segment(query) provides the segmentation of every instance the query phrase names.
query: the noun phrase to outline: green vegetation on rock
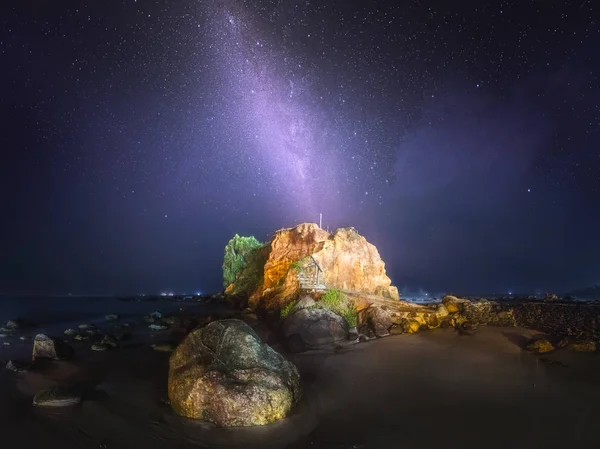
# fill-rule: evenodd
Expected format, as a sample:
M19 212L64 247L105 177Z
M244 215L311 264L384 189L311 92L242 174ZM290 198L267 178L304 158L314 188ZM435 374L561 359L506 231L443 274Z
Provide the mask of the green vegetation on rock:
M331 311L341 316L346 320L350 327L356 327L358 323L358 314L353 304L348 302L346 298L346 295L339 290L335 289L328 289L320 299L318 304L322 307Z
M343 318L345 319L350 327L357 327L358 325L358 313L354 307L350 306L345 309L342 313Z
M243 237L236 234L228 243L225 248L223 270L224 286L226 287L238 280L238 277L251 259L257 254L258 250L262 245L254 236L247 237ZM246 276L245 283L252 282L251 276Z
M281 309L280 315L281 319L285 319L290 313L291 311L298 302L298 300L292 300Z
M340 290L334 289L328 289L322 296L320 299L320 303L326 308L338 314L345 306L345 296Z
M294 262L290 265L290 269L297 271L302 271L302 268L303 270L305 264L309 258L310 257L305 257L301 259Z

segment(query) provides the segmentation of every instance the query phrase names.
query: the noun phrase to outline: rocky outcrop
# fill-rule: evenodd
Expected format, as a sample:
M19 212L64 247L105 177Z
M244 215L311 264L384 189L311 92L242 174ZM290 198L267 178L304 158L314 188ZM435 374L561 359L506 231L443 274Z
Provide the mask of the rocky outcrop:
M284 337L293 343L293 350L300 352L301 350L334 344L347 339L349 328L348 324L342 317L327 309L311 307L312 308L301 308L291 313L285 319L282 326L282 330Z
M209 421L219 426L244 426L263 425L284 418L300 398L299 375L296 367L271 348L262 342L249 325L240 320L231 319L213 322L204 327L192 331L171 355L169 366L168 393L171 405L175 412L185 417Z
M254 309L261 307L269 309L279 309L292 299L298 297L303 289L307 289L311 285L316 289L336 289L375 295L397 300L399 296L397 289L391 285L391 281L386 273L384 264L375 246L371 244L353 228L341 228L331 234L312 223L304 223L293 228L277 231L273 237L259 252L260 256L250 260L238 277L244 280L244 285L258 285L251 291L245 292L249 298L249 305ZM234 293L240 293L233 283L226 291ZM259 282L247 282L252 272ZM256 264L261 264L258 270Z

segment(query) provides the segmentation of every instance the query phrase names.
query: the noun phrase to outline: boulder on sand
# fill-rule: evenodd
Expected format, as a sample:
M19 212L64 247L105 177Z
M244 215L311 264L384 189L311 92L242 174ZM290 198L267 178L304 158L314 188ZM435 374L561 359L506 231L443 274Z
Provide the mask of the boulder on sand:
M249 325L240 320L229 319L211 323L190 333L171 355L169 366L168 392L170 403L175 412L185 417L206 420L222 427L263 425L284 418L300 398L299 374L295 366L263 342Z
M284 320L282 328L283 334L286 339L290 339L293 335L299 335L293 339L300 338L306 347L316 347L333 344L347 339L349 326L345 319L331 311L327 309L319 308L305 308L292 313Z
M43 359L51 359L56 360L70 358L73 354L73 348L61 340L50 337L44 334L37 334L34 339L32 355L32 360Z
M402 322L402 324L404 333L406 333L410 334L419 332L420 328L420 324L417 320L413 319L407 319Z
M541 354L550 352L556 350L552 344L548 339L541 337L532 340L526 345L525 349L532 353Z
M389 331L393 324L391 316L389 312L377 306L370 306L369 308L365 309L359 313L360 322L365 324L372 330L376 337L384 337L390 335Z

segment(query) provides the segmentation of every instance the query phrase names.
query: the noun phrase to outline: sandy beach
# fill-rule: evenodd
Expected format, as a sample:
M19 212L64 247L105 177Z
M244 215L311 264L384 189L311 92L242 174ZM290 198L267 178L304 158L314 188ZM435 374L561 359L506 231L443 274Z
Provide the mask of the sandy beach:
M543 448L576 445L580 448L597 447L596 424L600 415L597 405L600 399L600 357L596 354L579 354L565 350L543 356L526 353L518 345L536 333L524 329L483 327L473 336L460 336L451 329L441 329L410 335L399 335L350 346L340 351L315 351L288 356L299 368L302 378L304 396L292 416L278 423L263 427L223 429L176 416L165 402L169 353L152 351L146 337L138 337L114 350L98 353L76 347L76 358L70 361L46 362L25 373L0 372L0 418L3 444L12 448L187 448L200 447L223 448L365 448L432 447ZM41 409L32 407L32 397L38 390L55 385L77 385L84 391L82 404L64 409ZM168 339L168 333L153 339Z

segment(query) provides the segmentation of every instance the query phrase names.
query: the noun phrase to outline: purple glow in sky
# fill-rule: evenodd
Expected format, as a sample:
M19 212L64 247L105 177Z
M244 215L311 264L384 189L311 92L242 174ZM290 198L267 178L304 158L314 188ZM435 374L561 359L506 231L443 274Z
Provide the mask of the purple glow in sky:
M286 209L293 218L300 221L313 221L326 206L328 214L334 214L335 199L341 197L337 179L341 161L330 148L336 145L329 124L304 77L302 65L278 52L273 44L263 41L257 26L248 19L239 7L235 13L227 7L218 11L212 24L215 29L215 45L229 93L235 100L231 126L239 129L245 143L243 152L247 169L257 172L257 182L286 200Z

